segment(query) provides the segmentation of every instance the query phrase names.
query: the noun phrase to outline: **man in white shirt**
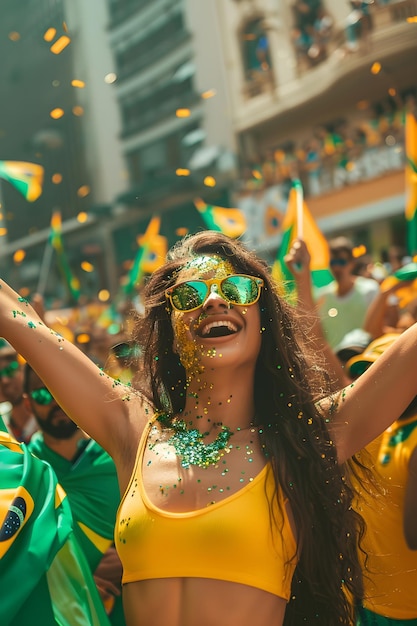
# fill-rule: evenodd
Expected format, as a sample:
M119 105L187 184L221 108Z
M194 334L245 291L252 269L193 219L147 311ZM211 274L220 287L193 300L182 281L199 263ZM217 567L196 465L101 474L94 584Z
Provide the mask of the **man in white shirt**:
M330 346L334 349L342 340L347 333L358 328L362 328L366 313L370 304L379 292L379 285L376 280L353 275L354 260L353 253L353 244L350 239L342 236L329 241L330 257L330 268L335 280L328 285L318 290L316 296L317 307L325 336Z

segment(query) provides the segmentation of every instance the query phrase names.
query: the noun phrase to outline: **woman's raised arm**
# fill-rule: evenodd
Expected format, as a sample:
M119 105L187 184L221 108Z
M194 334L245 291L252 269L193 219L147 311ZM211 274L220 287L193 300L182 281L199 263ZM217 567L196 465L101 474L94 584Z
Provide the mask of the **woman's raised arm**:
M375 438L400 416L417 394L417 323L398 336L391 346L353 383L334 396L327 408L330 414L329 427L336 444L339 462L343 462Z
M14 347L29 363L38 374L67 414L84 430L112 455L116 456L132 435L131 430L133 422L131 415L138 410L136 397L130 390L103 373L94 363L75 346L48 327L36 313L29 303L4 282L0 279L0 335L10 342Z

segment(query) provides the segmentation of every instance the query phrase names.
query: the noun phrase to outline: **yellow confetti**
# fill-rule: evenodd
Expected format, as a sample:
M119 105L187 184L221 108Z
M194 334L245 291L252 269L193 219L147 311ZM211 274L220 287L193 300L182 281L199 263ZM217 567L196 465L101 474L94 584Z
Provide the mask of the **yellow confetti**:
M98 296L99 301L103 302L107 302L110 298L110 293L107 289L103 289L98 292Z
M85 223L88 219L88 214L85 212L79 212L77 216L77 221L80 223Z
M94 265L87 261L82 261L81 265L81 269L86 272L89 273L93 272L94 270Z
M90 335L87 333L79 333L81 334L77 335L76 339L79 344L84 344L89 343L90 339Z
M22 249L19 249L15 251L13 255L13 259L14 263L19 264L24 260L26 256L26 252Z
M356 258L362 256L367 253L367 249L365 245L361 244L361 245L355 247L352 251L353 257Z
M82 185L77 191L77 195L81 198L83 198L89 195L91 190L90 191L90 187L87 185Z
M43 39L47 42L51 42L54 38L56 34L56 29L52 27L49 27L45 33L44 32Z
M216 185L216 181L214 177L210 176L206 176L204 179L204 185L208 186L209 187L215 187Z
M50 113L50 117L54 119L59 119L64 116L64 110L61 108L54 108Z
M57 55L59 54L70 44L71 40L67 35L62 35L50 48L50 49L52 53Z
M190 110L186 108L181 108L176 110L176 116L180 118L185 118L190 116L191 114Z

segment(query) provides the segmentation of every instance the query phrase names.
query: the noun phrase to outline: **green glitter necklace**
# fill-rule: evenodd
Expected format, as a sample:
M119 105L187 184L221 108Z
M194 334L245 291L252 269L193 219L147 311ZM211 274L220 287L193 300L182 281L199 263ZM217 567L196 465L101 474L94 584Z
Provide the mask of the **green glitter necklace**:
M222 426L220 431L215 439L209 443L204 443L204 438L209 434L208 432L202 433L197 429L188 427L185 421L180 419L170 420L169 416L165 414L161 414L158 418L159 421L168 425L174 432L167 442L174 447L176 455L181 457L181 467L188 468L193 465L203 468L216 464L225 452L230 452L229 441L233 433L227 426Z

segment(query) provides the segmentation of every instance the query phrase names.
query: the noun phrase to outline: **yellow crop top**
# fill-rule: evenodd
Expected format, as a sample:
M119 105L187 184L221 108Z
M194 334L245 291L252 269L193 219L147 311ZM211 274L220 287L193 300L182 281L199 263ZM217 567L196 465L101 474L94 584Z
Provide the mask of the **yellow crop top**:
M271 521L270 504L275 487L271 468L268 463L253 480L237 492L203 509L187 512L168 512L155 507L145 493L142 477L142 464L145 447L152 421L142 436L132 477L119 507L115 528L115 544L123 566L123 584L147 579L181 577L208 578L234 582L255 587L289 600L292 578L296 564L296 545L285 509L283 494L279 492L280 507L274 500L273 510L275 518Z

